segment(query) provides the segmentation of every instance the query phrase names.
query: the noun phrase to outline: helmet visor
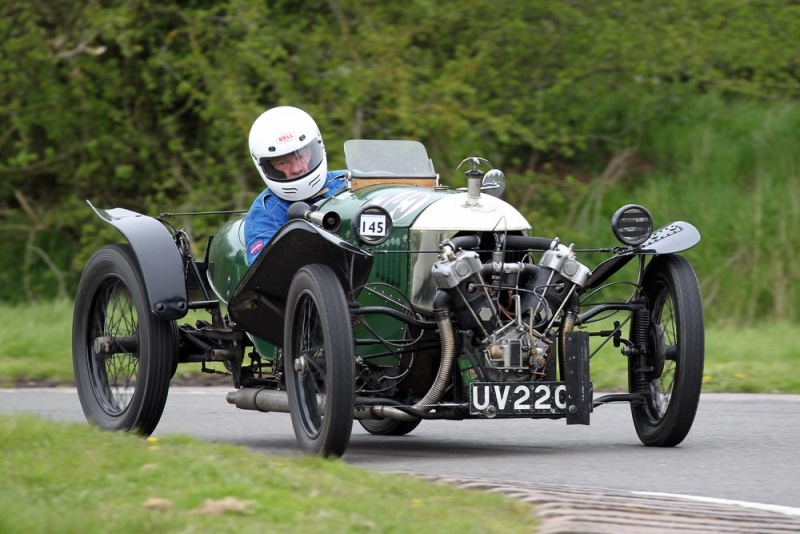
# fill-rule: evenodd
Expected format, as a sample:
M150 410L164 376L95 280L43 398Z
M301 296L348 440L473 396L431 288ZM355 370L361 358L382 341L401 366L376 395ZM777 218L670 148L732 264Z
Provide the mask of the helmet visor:
M280 156L259 158L258 162L262 170L268 179L281 182L289 182L303 178L317 169L324 158L324 151L323 146L319 138L314 138L306 145L294 151Z

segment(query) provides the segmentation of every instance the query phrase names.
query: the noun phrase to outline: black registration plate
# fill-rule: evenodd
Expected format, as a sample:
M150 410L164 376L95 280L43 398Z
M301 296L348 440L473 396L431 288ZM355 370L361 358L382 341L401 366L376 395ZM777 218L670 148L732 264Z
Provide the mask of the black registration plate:
M516 383L473 383L470 387L470 414L492 417L502 415L537 415L562 414L566 413L567 403L566 386L565 382L554 382Z

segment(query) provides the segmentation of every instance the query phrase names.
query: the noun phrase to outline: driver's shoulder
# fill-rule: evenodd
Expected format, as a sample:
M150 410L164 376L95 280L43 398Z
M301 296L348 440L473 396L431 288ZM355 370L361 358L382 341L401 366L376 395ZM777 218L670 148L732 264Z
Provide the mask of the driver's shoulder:
M266 188L255 198L253 203L249 212L251 214L264 211L265 212L271 212L277 209L284 211L286 211L290 202L279 197L267 188Z
M336 170L334 171L328 171L326 179L326 187L329 189L337 190L345 186L347 181L347 170Z

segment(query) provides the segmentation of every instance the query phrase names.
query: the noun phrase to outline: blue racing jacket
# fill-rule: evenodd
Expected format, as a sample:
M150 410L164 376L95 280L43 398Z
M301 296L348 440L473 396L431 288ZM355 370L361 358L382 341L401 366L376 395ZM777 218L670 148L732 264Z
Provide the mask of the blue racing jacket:
M256 257L278 230L282 226L288 221L288 209L295 202L282 199L275 195L267 188L255 199L246 217L244 225L244 234L246 249L246 257L248 265L252 264ZM310 205L322 199L330 197L346 184L345 171L328 171L325 184L318 195L305 201Z

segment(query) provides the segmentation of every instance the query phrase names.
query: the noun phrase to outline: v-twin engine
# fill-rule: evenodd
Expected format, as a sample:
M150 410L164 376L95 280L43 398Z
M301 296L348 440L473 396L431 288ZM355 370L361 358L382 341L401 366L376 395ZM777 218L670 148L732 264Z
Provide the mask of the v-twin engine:
M467 334L461 350L462 358L466 356L483 376L490 381L531 381L544 376L548 360L554 352L553 326L564 309L577 309L577 292L585 283L590 270L576 261L571 248L554 241L551 249L544 252L538 265L520 261L506 261L504 252L496 249L489 261L482 261L478 252L457 247L453 241L442 242L440 259L432 266L432 275L439 290L449 295L450 310L457 331ZM477 246L478 236L471 236L467 244Z

